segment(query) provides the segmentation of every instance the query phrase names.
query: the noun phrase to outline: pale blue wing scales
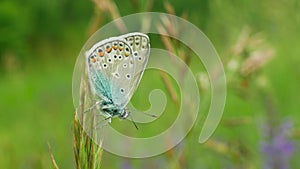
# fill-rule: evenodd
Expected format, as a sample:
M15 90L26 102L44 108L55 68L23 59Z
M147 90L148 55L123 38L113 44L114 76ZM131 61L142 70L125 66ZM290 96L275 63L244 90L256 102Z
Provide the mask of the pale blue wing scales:
M103 76L105 75L101 73L103 68L101 67L99 62L101 62L99 57L98 57L96 52L92 52L91 54L86 53L86 62L88 77L89 83L90 83L93 94L96 94L100 99L105 100L109 100L110 97L111 99L111 94L109 84L107 77Z
M125 46L126 42L122 40L121 41L118 37L114 37L101 41L93 46L86 54L86 62L89 81L92 86L93 92L103 100L112 100L113 96L112 95L112 90L114 90L112 87L112 82L114 78L120 76L117 72L118 66L123 59L125 54ZM127 56L129 56L129 52L127 52Z

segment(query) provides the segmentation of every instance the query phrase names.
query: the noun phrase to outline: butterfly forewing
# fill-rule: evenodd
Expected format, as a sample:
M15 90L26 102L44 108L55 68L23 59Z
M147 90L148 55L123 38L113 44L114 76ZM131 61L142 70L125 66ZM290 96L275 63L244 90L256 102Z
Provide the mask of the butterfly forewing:
M122 108L124 108L130 100L133 94L136 89L141 78L147 62L149 55L149 51L150 47L149 43L149 39L147 35L140 33L131 33L116 37L111 38L101 41L93 46L86 54L87 66L89 81L93 89L94 93L98 96L103 100L110 100Z

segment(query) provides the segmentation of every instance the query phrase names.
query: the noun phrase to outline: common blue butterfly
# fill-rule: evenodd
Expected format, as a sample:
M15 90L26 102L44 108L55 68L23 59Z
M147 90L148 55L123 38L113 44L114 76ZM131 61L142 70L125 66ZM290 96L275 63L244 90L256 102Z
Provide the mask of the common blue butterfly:
M85 53L86 59L86 65L89 83L93 93L97 98L97 102L91 108L98 108L105 118L110 120L113 117L118 117L121 119L125 119L129 116L129 112L126 110L126 106L134 93L141 79L149 57L150 49L150 42L149 37L145 34L137 32L129 33L121 36L108 38L97 43L89 50Z

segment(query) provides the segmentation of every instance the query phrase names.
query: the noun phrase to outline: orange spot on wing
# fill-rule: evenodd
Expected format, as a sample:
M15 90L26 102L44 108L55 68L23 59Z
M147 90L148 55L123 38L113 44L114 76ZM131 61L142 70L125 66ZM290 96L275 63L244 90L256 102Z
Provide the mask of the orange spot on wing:
M107 47L106 52L110 53L112 50L112 48L108 48Z
M123 49L123 47L119 47L119 50L122 51Z
M112 46L112 47L115 51L117 48L117 46Z
M99 52L99 56L102 57L104 56L104 52Z

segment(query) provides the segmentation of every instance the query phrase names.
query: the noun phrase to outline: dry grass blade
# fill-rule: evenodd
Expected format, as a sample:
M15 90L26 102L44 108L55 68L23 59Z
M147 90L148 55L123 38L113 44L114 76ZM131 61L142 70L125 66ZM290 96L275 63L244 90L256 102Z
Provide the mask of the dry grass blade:
M160 72L160 75L166 87L166 88L170 95L173 101L177 107L178 109L180 105L179 104L179 100L177 95L174 89L173 88L171 83L167 76L164 72Z
M236 127L244 125L248 125L252 123L253 123L253 119L250 117L240 117L238 118L231 118L223 119L221 122L221 124L227 127Z
M241 33L240 34L236 44L233 47L231 52L234 56L238 56L239 55L246 49L247 45L249 42L250 35L251 31L249 27L244 27Z
M240 72L243 76L246 76L253 72L254 72L264 66L274 55L274 51L272 50L266 50L264 51L256 51L252 53L248 59L246 59L242 65Z
M158 31L161 35L161 38L167 50L173 53L175 53L175 50L173 46L170 38L166 36L162 36L163 35L167 34L166 29L161 25L157 25L157 29Z
M49 143L48 142L48 147L51 159L53 166L54 169L59 169L59 168L55 160L51 147Z
M154 1L155 0L148 0L147 3L145 11L146 10L147 11L151 11L153 7Z
M110 0L93 0L93 1L98 9L103 12L107 12L111 17L112 20L120 18L120 14L118 9L117 6L114 1ZM123 21L122 20L118 20L116 23L117 28L119 29L121 33L123 33L127 32L127 29Z
M167 13L174 15L175 15L175 11L171 4L169 2L165 1L164 4L165 10L166 8Z

